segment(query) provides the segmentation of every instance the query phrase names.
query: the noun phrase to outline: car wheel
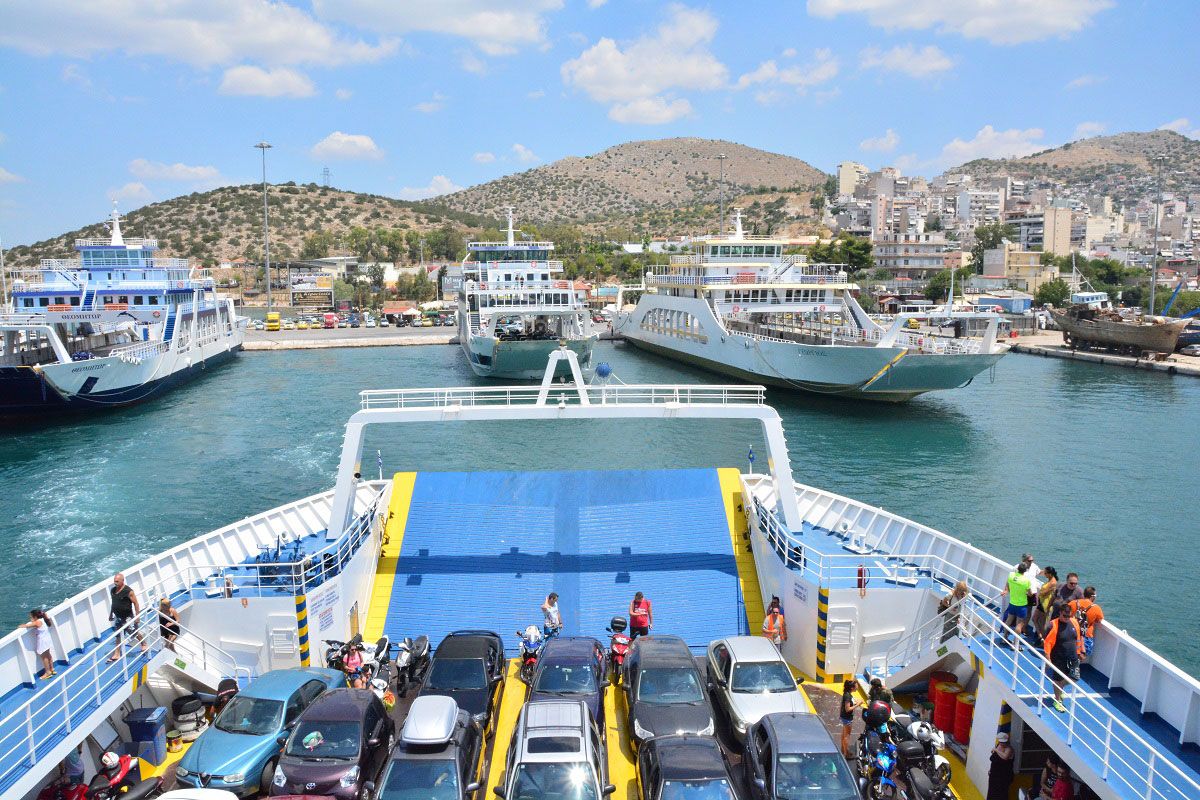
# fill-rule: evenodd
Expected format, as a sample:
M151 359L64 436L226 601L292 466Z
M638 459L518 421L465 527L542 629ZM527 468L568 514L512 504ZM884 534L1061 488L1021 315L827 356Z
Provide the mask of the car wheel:
M276 767L274 760L269 760L264 766L263 770L260 776L259 787L259 793L264 795L269 793Z

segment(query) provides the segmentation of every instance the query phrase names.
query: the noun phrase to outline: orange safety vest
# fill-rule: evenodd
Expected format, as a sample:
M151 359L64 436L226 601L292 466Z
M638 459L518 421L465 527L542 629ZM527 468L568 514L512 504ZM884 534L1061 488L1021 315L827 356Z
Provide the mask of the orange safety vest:
M784 619L782 615L777 613L772 613L767 616L764 621L763 629L766 634L771 637L781 634L784 623Z

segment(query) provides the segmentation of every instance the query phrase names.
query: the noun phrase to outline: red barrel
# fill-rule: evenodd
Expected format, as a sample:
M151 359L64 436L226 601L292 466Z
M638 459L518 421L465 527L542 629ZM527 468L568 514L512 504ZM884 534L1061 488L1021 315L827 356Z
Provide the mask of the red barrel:
M934 724L943 731L951 731L954 725L958 695L963 692L963 687L956 682L939 683L935 697L934 718Z
M965 693L958 694L954 717L953 736L961 745L968 745L970 740L970 733L975 703L975 694Z
M930 674L928 681L928 697L933 701L936 695L937 687L940 683L953 683L958 681L954 673L943 671L935 671Z

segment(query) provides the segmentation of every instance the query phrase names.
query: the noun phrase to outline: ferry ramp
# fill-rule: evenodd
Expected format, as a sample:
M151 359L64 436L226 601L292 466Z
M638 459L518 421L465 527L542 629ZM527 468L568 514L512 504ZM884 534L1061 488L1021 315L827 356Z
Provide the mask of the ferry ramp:
M605 627L614 615L625 616L634 593L641 590L653 603L655 633L678 635L698 649L718 637L748 630L735 541L732 488L740 492L735 470L671 470L400 473L394 485L389 532L391 540L381 563L366 629L368 637L386 633L390 638L427 634L434 645L455 629L483 628L497 631L515 648L515 631L543 621L539 607L549 592L557 591L566 635L589 635L605 640ZM755 582L750 602L760 605Z

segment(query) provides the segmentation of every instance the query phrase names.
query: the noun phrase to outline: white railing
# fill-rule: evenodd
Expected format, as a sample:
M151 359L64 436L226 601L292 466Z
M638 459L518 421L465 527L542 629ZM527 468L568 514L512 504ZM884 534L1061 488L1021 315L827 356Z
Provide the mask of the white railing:
M538 270L544 269L554 272L561 272L563 268L563 260L512 260L488 261L472 260L464 263L465 270L486 269L506 269L513 271L520 269Z
M360 393L362 409L399 409L525 406L538 404L540 388L536 386L510 386L490 388L421 389L364 391ZM754 386L724 385L609 385L581 387L592 404L703 404L708 405L747 404L762 405L765 401L765 388ZM556 404L579 405L578 386L572 385L552 385L549 392L549 402Z
M790 254L778 256L753 255L731 256L725 256L693 253L672 255L669 262L672 265L690 265L711 264L717 266L729 266L739 263L767 261L787 265L808 265L807 257L799 254Z
M123 246L131 248L157 248L157 239L153 238L141 238L123 237ZM86 239L82 238L75 240L75 247L106 247L113 246L111 238L97 239Z
M550 289L562 291L570 291L574 288L572 282L566 279L556 280L502 281L478 280L465 280L462 285L468 291L515 291L541 289Z
M191 661L204 670L225 677L233 677L238 680L239 686L243 688L254 675L250 669L238 663L235 657L186 626L181 623L176 623L179 628L179 635L168 649L190 657Z
M152 356L167 352L170 347L170 342L158 341L146 341L114 349L108 354L128 363L139 363L143 360Z

